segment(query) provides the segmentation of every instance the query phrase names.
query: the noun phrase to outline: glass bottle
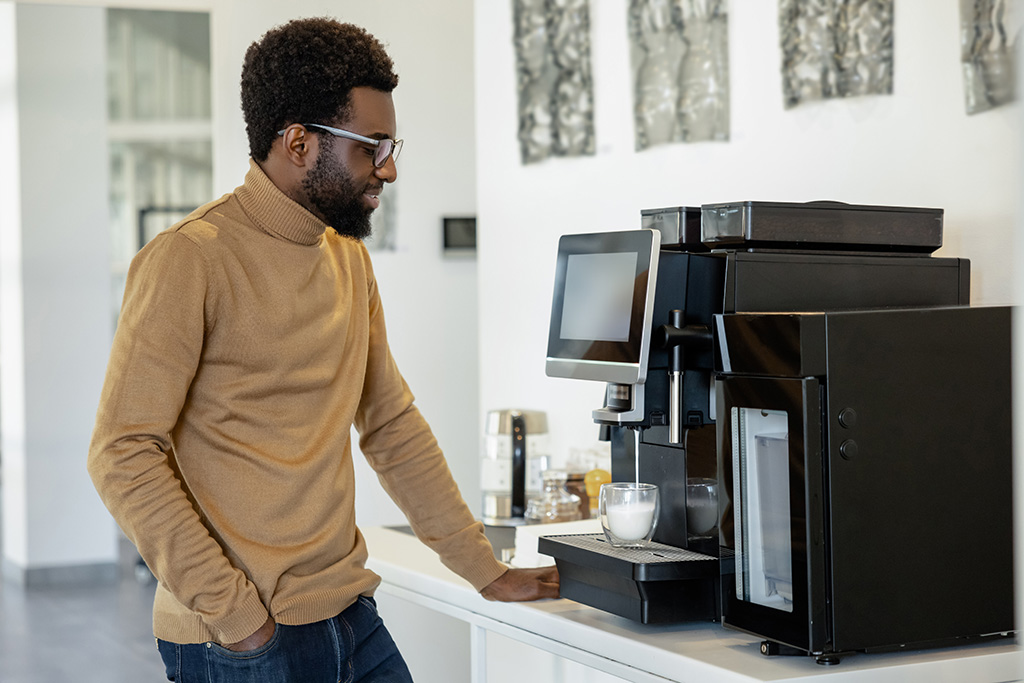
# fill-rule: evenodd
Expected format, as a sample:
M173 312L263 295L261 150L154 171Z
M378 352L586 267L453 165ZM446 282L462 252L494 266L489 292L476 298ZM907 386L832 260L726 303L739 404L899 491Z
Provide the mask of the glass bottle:
M581 519L580 502L580 497L570 493L566 490L567 474L564 470L545 470L543 474L543 490L540 496L529 501L525 514L526 522L532 524L561 522L577 520Z

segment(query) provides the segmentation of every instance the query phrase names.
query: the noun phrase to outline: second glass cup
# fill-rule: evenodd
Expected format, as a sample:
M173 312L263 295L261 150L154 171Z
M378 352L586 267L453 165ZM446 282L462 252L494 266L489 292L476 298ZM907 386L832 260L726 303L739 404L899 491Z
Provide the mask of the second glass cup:
M601 485L599 497L599 514L605 537L614 548L643 548L649 543L657 524L660 504L657 486L652 484L615 482Z

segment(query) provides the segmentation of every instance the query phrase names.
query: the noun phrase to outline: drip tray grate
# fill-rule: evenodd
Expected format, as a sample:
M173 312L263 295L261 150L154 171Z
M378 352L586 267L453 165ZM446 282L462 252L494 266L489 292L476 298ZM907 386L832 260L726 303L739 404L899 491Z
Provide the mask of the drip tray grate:
M560 568L567 563L577 566L586 571L598 571L642 581L655 581L709 577L718 575L719 570L717 557L658 543L651 543L643 549L622 549L611 546L602 534L541 535L538 545L539 552L554 557Z
M573 535L556 535L543 537L568 546L639 564L703 561L717 559L708 555L653 542L641 549L617 548L613 546L608 542L603 534L577 534Z

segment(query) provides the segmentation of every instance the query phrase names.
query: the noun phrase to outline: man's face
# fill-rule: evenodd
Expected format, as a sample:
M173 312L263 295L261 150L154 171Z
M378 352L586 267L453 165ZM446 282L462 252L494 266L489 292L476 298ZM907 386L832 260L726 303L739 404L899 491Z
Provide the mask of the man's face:
M375 168L373 164L374 147L358 141L335 137L325 131L318 133L318 156L302 182L302 188L308 208L340 234L362 240L371 234L370 215L379 205L379 197L386 183L394 182L398 175L394 160L390 157L382 168ZM345 122L321 122L370 138L396 138L395 112L391 94L366 87L351 90L350 115Z

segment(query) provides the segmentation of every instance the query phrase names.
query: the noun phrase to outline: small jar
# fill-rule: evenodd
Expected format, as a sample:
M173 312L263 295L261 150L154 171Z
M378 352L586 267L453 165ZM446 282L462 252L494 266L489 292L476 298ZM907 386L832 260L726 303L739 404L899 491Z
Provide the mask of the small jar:
M533 524L571 521L581 519L580 505L581 501L579 496L573 494L566 490L567 474L564 470L544 470L543 475L543 490L540 496L529 501L525 513L526 522Z
M579 507L580 511L580 519L588 519L591 517L590 510L590 502L587 490L585 484L585 476L586 472L582 470L569 470L567 473L566 490L580 499Z

